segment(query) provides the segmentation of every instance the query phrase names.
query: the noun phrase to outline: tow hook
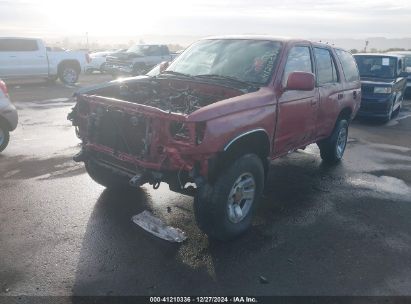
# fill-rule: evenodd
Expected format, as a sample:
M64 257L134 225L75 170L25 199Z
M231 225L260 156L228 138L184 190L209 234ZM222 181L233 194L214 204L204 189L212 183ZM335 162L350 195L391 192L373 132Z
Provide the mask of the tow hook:
M153 183L153 189L157 190L160 186L161 182L162 181L155 181L157 182Z
M142 179L142 175L140 174L136 174L138 175L133 176L130 180L129 182L130 186L134 187L138 187L141 186L142 182L141 183Z

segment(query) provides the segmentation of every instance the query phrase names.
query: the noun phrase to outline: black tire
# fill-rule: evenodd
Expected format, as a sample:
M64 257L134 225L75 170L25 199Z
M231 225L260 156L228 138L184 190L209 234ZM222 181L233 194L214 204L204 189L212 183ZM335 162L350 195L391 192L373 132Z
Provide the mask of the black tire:
M132 75L135 76L143 75L146 72L147 68L145 65L146 64L138 63L133 66L133 68Z
M58 72L58 76L61 82L65 84L75 84L78 80L80 72L79 67L73 63L63 63L59 68Z
M399 114L401 110L403 102L403 97L401 97L400 103L395 111L393 112L392 117L393 118L398 117Z
M201 230L211 238L222 240L226 240L231 239L240 235L246 231L250 227L253 213L263 192L264 178L264 168L261 160L256 154L247 154L237 159L226 171L225 169L212 186L207 184L199 188L194 199L194 211L197 223ZM230 218L229 211L229 196L236 183L243 175L251 175L254 180L254 198L249 209L242 219L235 223ZM244 201L241 194L241 202Z
M348 120L342 119L337 122L335 127L331 135L327 138L318 143L317 144L320 150L320 154L323 161L330 164L334 164L340 161L342 158L345 150L348 137ZM344 136L344 139L340 138L340 136ZM343 144L341 152L341 148L341 144ZM345 135L341 134L345 132Z
M8 145L10 137L8 128L2 124L0 121L0 152L2 152Z
M106 63L102 63L99 69L100 73L106 73L105 66L106 68Z
M89 159L90 160L85 161L85 167L87 172L92 179L99 184L107 188L123 188L128 185L128 181L125 177L117 175L113 173L109 170L96 164L93 160Z
M394 114L394 103L396 102L392 101L390 105L390 109L388 115L382 119L383 124L384 123L387 123L393 118Z

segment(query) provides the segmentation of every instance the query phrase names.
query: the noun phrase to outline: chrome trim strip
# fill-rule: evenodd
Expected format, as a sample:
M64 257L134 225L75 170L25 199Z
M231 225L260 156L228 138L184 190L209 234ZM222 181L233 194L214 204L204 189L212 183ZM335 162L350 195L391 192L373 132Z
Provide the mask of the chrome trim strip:
M263 131L267 136L268 140L269 138L268 134L265 129L261 128L259 128L257 129L251 130L241 134L237 136L233 139L224 147L223 151L226 151L230 146L232 144L237 140L242 137L248 135L252 133L257 132Z

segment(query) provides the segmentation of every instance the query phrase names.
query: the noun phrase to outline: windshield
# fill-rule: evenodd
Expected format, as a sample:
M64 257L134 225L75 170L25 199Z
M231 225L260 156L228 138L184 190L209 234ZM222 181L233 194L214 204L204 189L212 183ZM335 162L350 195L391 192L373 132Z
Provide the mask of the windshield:
M377 56L354 56L357 63L361 77L366 77L387 78L394 78L396 69L396 58L391 57Z
M274 68L276 64L282 43L277 41L220 39L221 40L203 40L194 44L180 55L169 67L166 71L180 73L195 76L218 75L218 76L235 78L245 82L249 82L261 85L266 85L270 79Z

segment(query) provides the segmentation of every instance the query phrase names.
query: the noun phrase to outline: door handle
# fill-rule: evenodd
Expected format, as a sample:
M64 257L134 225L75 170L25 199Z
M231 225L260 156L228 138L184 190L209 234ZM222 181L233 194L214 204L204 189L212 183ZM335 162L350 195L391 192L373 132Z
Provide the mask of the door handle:
M15 56L17 55L11 55L8 57L13 58L17 57Z
M353 93L353 98L356 99L357 97L357 91L354 90Z
M338 97L338 101L339 100L343 99L344 95L343 93L339 93L337 97Z
M315 99L311 99L310 102L312 106L316 105L317 101Z

